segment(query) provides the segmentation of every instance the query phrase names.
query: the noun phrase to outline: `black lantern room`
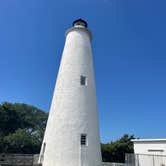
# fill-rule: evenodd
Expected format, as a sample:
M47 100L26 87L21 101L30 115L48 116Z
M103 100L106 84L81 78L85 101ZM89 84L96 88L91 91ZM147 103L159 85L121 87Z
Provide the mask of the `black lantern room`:
M78 19L73 22L73 26L79 25L83 26L87 28L88 26L87 22L80 18L81 19Z

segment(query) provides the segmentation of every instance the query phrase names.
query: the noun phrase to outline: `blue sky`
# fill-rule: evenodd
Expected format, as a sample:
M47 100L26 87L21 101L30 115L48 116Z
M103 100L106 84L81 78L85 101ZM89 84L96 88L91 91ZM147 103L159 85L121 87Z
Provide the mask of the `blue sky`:
M137 137L146 138L166 138L166 128L165 120L166 114L166 20L166 12L165 8L166 4L165 0L87 0L24 0L1 0L0 5L0 101L22 102L36 106L46 111L49 111L52 96L65 39L64 33L71 24L73 20L80 17L84 19L89 23L89 27L93 34L93 40L92 44L94 57L94 64L96 80L99 115L101 138L102 142L107 142L118 138L126 133L133 134Z

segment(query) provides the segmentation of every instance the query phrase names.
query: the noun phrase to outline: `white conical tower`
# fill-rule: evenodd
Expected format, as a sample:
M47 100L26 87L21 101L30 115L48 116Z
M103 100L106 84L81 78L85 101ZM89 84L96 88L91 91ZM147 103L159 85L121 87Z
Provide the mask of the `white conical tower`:
M96 99L96 94L94 76L92 55L91 44L91 33L87 28L87 24L84 20L80 19L73 22L73 26L67 30L66 35L66 40L64 48L59 71L56 84L48 120L41 150L39 160L44 166L101 166L101 158L100 143L98 121L98 117Z

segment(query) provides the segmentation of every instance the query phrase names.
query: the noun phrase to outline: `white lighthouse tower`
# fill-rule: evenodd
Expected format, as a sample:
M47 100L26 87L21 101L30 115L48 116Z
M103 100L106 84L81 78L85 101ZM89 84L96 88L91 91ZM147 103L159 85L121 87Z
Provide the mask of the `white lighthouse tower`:
M98 121L98 117L96 99L96 95L92 55L91 45L91 41L92 37L90 32L87 27L87 23L83 19L79 19L73 22L73 26L67 30L66 35L66 40L63 52L60 66L56 84L52 102L48 120L40 154L39 161L44 166L101 166L101 158L100 143Z

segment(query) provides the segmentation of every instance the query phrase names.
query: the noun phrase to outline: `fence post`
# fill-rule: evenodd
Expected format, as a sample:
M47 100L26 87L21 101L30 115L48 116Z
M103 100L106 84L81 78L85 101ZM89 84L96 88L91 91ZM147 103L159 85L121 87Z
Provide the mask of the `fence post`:
M154 154L153 157L153 166L155 166Z
M137 166L139 166L139 155L138 153L136 159L137 157Z

